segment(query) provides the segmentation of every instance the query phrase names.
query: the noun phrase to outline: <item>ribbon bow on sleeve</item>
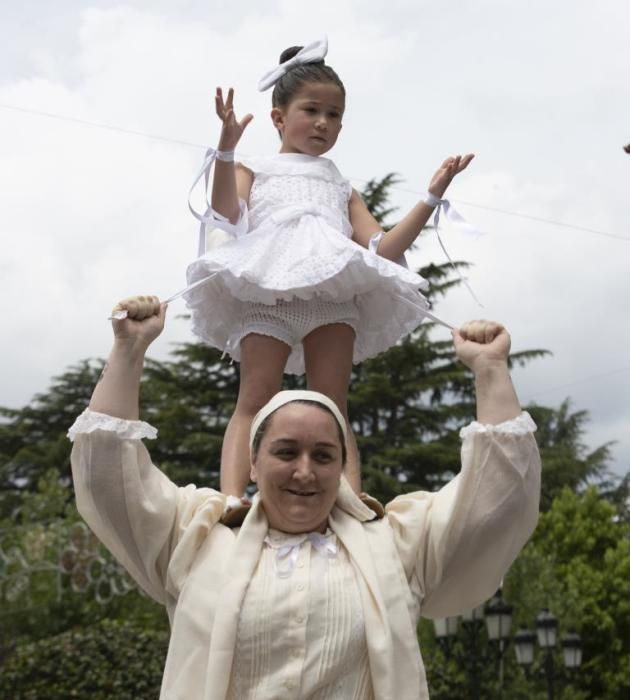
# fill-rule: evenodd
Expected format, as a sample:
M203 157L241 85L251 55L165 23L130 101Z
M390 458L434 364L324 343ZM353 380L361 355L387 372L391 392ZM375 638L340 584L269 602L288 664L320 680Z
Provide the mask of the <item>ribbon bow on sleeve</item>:
M452 224L469 233L479 235L480 231L468 223L451 205L448 199L440 199L434 204L435 208L434 220L433 225L439 243L451 266L474 300L483 309L483 305L479 300L466 280L461 274L453 261L449 255L440 235L439 231L440 209L444 214L444 218Z
M324 37L305 46L293 57L275 67L264 75L261 79L258 86L259 91L264 91L271 87L283 76L294 67L300 65L310 63L323 61L328 52L328 45L327 36Z

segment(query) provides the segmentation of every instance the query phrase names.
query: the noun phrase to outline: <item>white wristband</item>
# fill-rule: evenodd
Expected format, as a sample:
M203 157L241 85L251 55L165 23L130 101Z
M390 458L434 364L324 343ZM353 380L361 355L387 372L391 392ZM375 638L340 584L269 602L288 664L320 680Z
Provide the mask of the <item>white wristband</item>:
M431 207L435 208L437 206L441 203L441 199L437 197L430 192L427 192L425 196L422 201Z
M216 159L225 162L234 162L234 156L235 152L234 150L226 151L216 150L215 153Z

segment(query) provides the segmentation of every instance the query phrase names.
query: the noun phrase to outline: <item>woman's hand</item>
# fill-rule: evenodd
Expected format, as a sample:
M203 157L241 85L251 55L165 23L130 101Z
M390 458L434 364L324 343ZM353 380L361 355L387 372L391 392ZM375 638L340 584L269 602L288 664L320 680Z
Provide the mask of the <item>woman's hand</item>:
M227 151L234 150L247 126L253 119L253 114L246 114L241 121L237 121L234 111L233 104L234 92L233 88L229 88L227 99L224 101L222 89L217 86L215 100L216 112L223 125L219 141L218 150Z
M127 318L120 320L113 320L112 323L116 342L129 342L136 346L146 349L162 332L165 320L166 304L161 304L157 296L135 296L120 301L114 308L112 314L123 310L127 310Z
M447 158L438 169L433 176L428 189L430 193L437 197L442 198L446 190L455 176L467 168L474 157L474 153L463 156L458 155L454 157Z
M501 324L491 321L477 320L466 323L459 329L453 330L453 339L457 358L475 373L485 367L500 365L506 367L511 343L509 334Z
M113 314L125 310L128 314L126 319L114 319L112 323L115 337L114 345L92 396L89 407L94 411L128 420L137 420L139 416L138 398L145 353L151 342L160 335L164 325L166 304L161 304L156 296L134 296L121 301L113 308Z

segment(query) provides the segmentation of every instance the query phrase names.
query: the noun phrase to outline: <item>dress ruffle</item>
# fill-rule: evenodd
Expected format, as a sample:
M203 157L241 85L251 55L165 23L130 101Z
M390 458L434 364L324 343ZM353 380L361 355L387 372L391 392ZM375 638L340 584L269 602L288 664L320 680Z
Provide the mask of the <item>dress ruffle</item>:
M257 202L250 202L250 229L248 233L219 245L190 264L186 273L189 285L212 275L212 279L186 293L186 302L192 313L193 331L207 343L228 352L236 360L240 358L239 348L229 347L229 340L242 315L242 304L251 303L274 304L279 300L320 298L335 302L355 301L359 314L353 361L357 363L383 352L419 326L428 303L419 290L428 288L426 279L350 240L352 232L347 216L348 184L330 160L297 154L282 154L276 158L247 162L257 175L264 174L257 189ZM301 374L305 371L301 344L294 347L286 367L287 373ZM292 180L282 180L282 188L273 182L275 174L285 179L287 174L295 175L295 190L290 192ZM297 201L301 197L305 200L311 185L322 201ZM322 178L330 184L328 191L320 188ZM318 185L303 181L319 179Z

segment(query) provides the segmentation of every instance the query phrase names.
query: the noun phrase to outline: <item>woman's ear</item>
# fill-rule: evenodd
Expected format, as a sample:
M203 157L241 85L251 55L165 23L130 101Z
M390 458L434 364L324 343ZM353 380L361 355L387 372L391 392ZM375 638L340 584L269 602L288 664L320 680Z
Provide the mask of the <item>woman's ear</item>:
M284 113L280 108L276 107L271 110L270 114L274 127L280 131L284 126Z
M256 483L257 479L257 471L255 466L254 463L250 463L250 478L252 482Z

